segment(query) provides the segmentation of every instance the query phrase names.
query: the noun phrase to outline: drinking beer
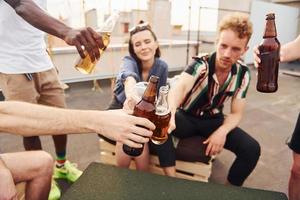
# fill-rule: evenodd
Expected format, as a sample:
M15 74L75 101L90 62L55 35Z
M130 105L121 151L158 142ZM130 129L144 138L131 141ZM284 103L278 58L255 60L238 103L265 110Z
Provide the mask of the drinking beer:
M159 77L155 76L152 75L150 78L149 83L145 91L141 100L136 104L134 108L133 113L134 116L146 118L153 122L153 120L155 116L155 103L157 90L158 80L159 82ZM133 148L123 144L123 151L127 154L131 156L138 156L142 154L143 150L143 146L140 148Z
M163 144L168 138L168 131L169 123L171 116L171 115L167 100L168 92L169 91L168 86L162 86L159 91L159 95L158 100L156 105L156 109L154 123L156 127L151 138L151 141L155 144L160 145L158 144Z
M114 27L119 17L119 13L118 12L114 12L104 23L102 27L96 31L99 32L101 34L103 43L103 47L99 49L100 57L101 57L103 53L109 44L110 42L110 37ZM86 50L84 52L86 56L82 59L83 58L79 58L75 65L75 68L79 71L84 74L91 74L94 70L98 60L95 60L93 63L92 61Z
M280 44L277 38L277 35L275 23L275 13L271 13L267 14L265 30L262 43L259 47L261 63L259 65L258 70L257 90L261 92L268 93L276 92L278 88L278 73L280 57Z

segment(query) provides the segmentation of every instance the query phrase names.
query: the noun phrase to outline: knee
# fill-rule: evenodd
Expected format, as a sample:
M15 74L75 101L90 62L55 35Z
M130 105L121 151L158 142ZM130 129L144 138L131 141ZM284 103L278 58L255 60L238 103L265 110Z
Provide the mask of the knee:
M256 140L249 142L248 144L244 146L245 150L244 148L244 153L245 153L244 157L249 161L257 162L261 154L261 148L259 144Z
M52 156L48 153L44 151L38 151L37 154L37 159L38 165L37 163L38 169L38 171L43 175L49 176L47 175L52 175L53 169L54 160L53 160Z
M252 144L251 148L253 153L254 158L258 158L257 159L260 157L261 153L261 149L260 144L256 141Z

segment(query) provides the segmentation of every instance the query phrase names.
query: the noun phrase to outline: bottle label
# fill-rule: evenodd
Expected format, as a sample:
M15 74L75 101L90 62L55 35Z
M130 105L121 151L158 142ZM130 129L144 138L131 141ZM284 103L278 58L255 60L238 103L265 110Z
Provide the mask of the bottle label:
M272 51L264 52L260 53L260 54L259 56L262 61L262 62L266 60L266 59L269 60L271 58L275 60L276 62L276 60L279 61L279 51L275 50L276 51Z

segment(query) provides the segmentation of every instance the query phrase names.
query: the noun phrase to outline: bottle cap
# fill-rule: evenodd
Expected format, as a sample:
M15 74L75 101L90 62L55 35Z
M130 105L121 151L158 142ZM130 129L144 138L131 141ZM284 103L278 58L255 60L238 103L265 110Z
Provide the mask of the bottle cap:
M270 20L275 19L275 14L273 13L268 13L266 16L266 20Z
M159 78L158 76L152 75L151 76L149 81L151 82L155 82L154 83L158 82Z

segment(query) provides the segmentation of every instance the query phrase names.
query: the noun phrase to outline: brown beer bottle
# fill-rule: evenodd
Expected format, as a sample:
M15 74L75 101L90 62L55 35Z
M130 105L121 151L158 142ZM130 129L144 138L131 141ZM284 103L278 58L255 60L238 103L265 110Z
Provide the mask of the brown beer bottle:
M155 103L157 91L157 87L159 79L159 77L155 76L152 75L150 78L149 83L143 95L141 101L136 104L134 108L133 113L134 116L146 118L153 122L153 121L155 114L156 109L155 108ZM143 151L143 147L139 148L133 148L123 144L123 151L127 154L131 156L137 156L141 155Z
M275 23L275 13L271 13L266 15L266 23L265 30L262 42L259 47L261 63L259 64L258 71L257 90L260 92L269 93L276 92L278 88L278 73L280 57L280 44L277 38L277 35Z

